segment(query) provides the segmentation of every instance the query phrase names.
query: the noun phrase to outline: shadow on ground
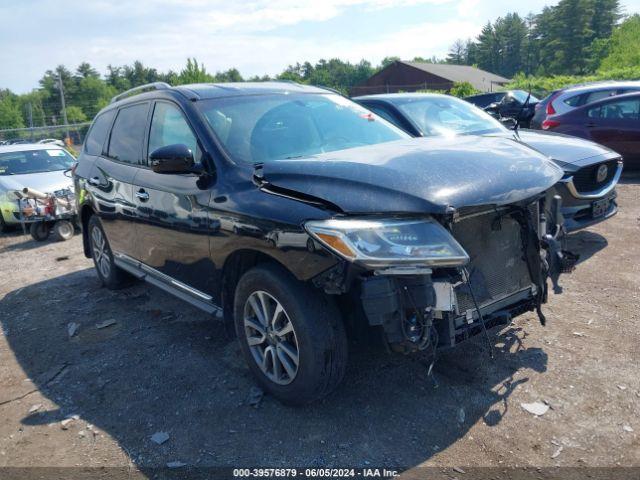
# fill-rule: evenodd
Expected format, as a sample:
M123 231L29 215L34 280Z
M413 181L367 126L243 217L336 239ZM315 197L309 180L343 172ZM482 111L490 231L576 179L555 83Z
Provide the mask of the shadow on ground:
M245 367L235 340L228 337L220 320L213 319L147 285L138 283L129 289L113 293L100 287L93 271L87 269L19 289L0 300L4 333L22 368L44 395L57 404L60 408L27 416L21 421L29 426L56 423L73 414L109 433L142 469L176 460L198 466L244 465L280 466L383 465L414 466L430 458L436 452L447 447L466 434L470 426L480 420L491 426L499 423L509 407L508 398L519 384L527 381L527 370L545 372L548 355L538 348L524 348L520 343L526 334L514 325L490 334L497 356L490 361L483 336L451 352L441 353L434 370L438 385L428 376L425 364L416 358L357 350L351 354L349 371L341 387L329 399L303 408L287 408L267 396L256 409L246 401L253 383ZM168 432L170 440L159 446L149 439L157 431ZM69 339L68 323L78 323L78 332ZM97 324L111 318L117 323L105 328L97 328Z
M566 249L579 254L580 255L578 263L581 263L587 260L600 251L607 247L608 243L607 239L603 236L597 233L587 230L583 230L569 234L567 237Z

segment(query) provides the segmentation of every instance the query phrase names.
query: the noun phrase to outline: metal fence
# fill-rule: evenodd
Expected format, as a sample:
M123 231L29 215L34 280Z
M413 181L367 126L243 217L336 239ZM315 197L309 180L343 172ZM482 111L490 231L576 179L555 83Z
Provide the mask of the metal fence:
M48 141L55 140L61 141L71 149L76 151L81 146L91 123L92 122L85 122L73 124L38 127L32 127L8 129L0 129L0 144L4 145L8 144L25 143L36 143L48 140Z

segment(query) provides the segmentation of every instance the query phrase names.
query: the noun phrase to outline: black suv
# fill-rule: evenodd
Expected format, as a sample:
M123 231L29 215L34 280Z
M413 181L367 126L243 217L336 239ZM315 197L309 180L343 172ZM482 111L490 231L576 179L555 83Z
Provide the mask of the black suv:
M122 288L131 277L143 279L210 313L221 311L233 322L247 363L262 387L284 402L299 404L319 398L338 385L347 363L347 334L384 341L396 350L410 352L449 347L521 313L537 309L546 300L548 276L557 277L563 255L545 218L550 207L547 191L562 177L562 170L539 153L510 139L476 137L415 139L364 108L331 91L286 82L172 86L154 83L120 95L96 116L73 174L86 254L94 260L98 276L107 288Z

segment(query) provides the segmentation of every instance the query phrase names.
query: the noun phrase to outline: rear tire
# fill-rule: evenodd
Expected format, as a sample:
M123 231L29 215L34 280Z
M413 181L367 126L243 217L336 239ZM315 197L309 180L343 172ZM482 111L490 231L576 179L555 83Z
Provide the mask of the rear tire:
M48 222L43 222L39 221L37 222L31 223L30 228L30 234L34 240L41 242L46 240L50 234L51 228Z
M53 229L53 233L55 240L60 241L65 241L70 239L74 236L75 230L73 223L67 220L59 220L55 222Z
M124 288L130 284L130 276L125 272L116 266L110 246L99 219L96 215L92 215L88 222L88 236L91 255L99 278L102 284L106 287L113 290Z
M317 400L330 393L344 377L347 361L347 339L339 311L326 295L299 281L283 268L274 264L264 264L253 268L242 276L236 288L234 303L234 318L237 335L246 361L252 373L262 388L285 404L300 405Z

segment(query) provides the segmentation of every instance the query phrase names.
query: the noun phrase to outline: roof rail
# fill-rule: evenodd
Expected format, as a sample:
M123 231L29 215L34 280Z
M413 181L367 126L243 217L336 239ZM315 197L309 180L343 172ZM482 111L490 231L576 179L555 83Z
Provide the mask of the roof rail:
M125 91L117 95L112 98L110 103L114 103L127 97L150 90L163 90L171 88L169 84L165 82L154 82L147 84L138 86Z

